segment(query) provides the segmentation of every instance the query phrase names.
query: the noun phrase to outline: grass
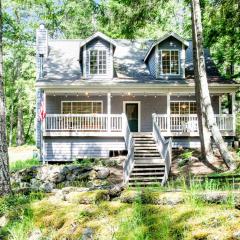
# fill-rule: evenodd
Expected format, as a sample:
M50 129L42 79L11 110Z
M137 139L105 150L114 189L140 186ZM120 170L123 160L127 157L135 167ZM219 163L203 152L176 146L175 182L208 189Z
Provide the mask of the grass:
M33 220L33 212L31 208L31 203L35 201L41 200L44 196L44 194L40 192L34 192L27 196L19 194L15 195L10 195L0 199L0 217L5 217L7 220L7 225L0 229L0 239L22 240L26 240L28 234L33 228L34 223Z
M23 161L19 160L12 163L10 163L10 171L16 171L24 169L29 167L36 166L40 165L40 161L37 159L34 158L26 160Z
M0 230L0 239L24 240L29 238L31 232L35 229L40 229L43 235L41 239L66 239L73 240L81 239L82 235L86 228L92 228L94 239L105 240L105 239L124 240L154 240L158 239L167 240L217 239L222 240L227 239L231 239L233 232L240 230L240 211L234 208L234 200L229 190L229 201L219 204L211 204L204 202L197 197L196 193L203 191L201 186L196 185L186 186L184 184L182 194L185 200L176 205L160 205L148 204L158 197L163 198L172 194L171 192L164 192L165 188L148 188L143 191L139 188L135 192L133 203L124 203L119 199L112 201L105 201L104 191L81 193L73 193L67 196L67 201L51 194L44 197L43 193L33 193L28 196L17 195L7 197L0 199L0 217L4 215L8 218L9 222L5 228ZM216 187L210 184L204 186L212 189ZM129 189L126 192L134 191Z

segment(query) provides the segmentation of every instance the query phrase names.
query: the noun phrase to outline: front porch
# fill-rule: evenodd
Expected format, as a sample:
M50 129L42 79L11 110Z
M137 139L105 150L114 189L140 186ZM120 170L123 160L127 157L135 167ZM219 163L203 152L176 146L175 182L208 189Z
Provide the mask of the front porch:
M125 123L126 116L123 112L122 114L47 114L44 125L44 136L52 137L67 136L90 136L97 137L95 136L112 137L123 137L126 126L126 121ZM171 115L163 114L153 114L152 120L155 120L157 124L163 135L168 137L175 136L195 136L193 137L199 136L198 129L198 118L196 114L183 115L169 114ZM217 123L223 136L234 136L234 126L233 124L234 116L230 114L216 114L215 117Z
M127 124L132 132L152 132L153 128L153 121L155 121L164 136L169 137L195 137L199 136L198 129L198 118L196 112L196 106L194 94L176 94L168 93L164 94L148 93L134 93L130 92L120 93L85 92L79 93L74 92L66 94L59 92L44 92L44 101L47 115L43 123L43 137L76 137L80 136L87 137L123 137ZM223 113L221 107L221 99L222 93L216 93L211 95L212 104L215 115L216 121L223 136L235 136L235 94L231 92L232 103L227 115Z

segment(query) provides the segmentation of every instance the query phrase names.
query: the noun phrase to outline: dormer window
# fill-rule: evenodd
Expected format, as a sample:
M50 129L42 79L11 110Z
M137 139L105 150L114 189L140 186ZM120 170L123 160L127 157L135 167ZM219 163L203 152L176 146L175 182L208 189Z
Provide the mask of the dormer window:
M90 65L89 63L90 69L90 74L93 75L95 74L98 75L106 74L107 72L107 51L105 50L90 50Z
M180 75L179 52L178 50L161 50L163 49L159 50L159 60L160 74L167 75Z

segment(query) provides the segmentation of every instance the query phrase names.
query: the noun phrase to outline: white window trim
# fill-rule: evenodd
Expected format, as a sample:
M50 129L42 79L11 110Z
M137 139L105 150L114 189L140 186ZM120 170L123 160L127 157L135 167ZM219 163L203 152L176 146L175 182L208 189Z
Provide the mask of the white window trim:
M175 115L171 113L171 103L174 102L180 103L183 102L189 103L193 102L196 103L196 101L194 100L170 100L170 113L171 115ZM190 107L189 109L189 113L185 113L188 115L192 115L190 112ZM184 114L179 113L177 114L176 115L186 115ZM193 115L195 115L194 113Z
M92 76L106 76L108 73L107 64L108 66L107 62L108 62L107 50L105 49L90 49L88 50L88 54L89 58L88 56L89 71L89 75ZM99 54L97 54L97 59L98 73L95 74L91 73L91 66L90 64L91 60L91 56L90 52L92 51L105 51L106 53L106 73L104 73L100 74L99 71Z
M71 103L76 102L92 102L90 103L96 102L100 102L101 104L101 113L103 113L103 101L101 100L91 100L93 101L89 100L78 101L74 101L68 100L70 101L61 101L61 114L63 114L63 103L68 102L68 103L71 102ZM72 103L71 105L71 113L72 111ZM92 114L94 114L93 112Z
M161 53L161 61L158 60L158 67L160 71L159 70L159 75L169 76L169 75L173 76L177 76L181 75L181 71L179 70L181 70L180 61L180 53L179 49L159 49L158 54L158 59L159 57L159 53ZM177 51L178 53L178 72L179 72L178 74L172 73L171 72L171 65L170 68L170 73L168 73L164 74L162 68L162 52L164 51L168 51L172 52L173 51ZM171 53L170 55L170 66L171 64Z
M141 130L141 101L123 101L123 113L127 114L126 113L126 104L130 103L134 103L138 104L138 132L142 131Z

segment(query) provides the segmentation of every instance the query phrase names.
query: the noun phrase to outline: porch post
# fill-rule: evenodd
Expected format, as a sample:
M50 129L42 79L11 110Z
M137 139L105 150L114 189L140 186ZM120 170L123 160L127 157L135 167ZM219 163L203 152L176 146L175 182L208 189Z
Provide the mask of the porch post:
M231 100L232 104L232 114L233 122L232 120L233 128L233 133L235 137L236 129L236 112L235 97L235 92L232 92L231 94L232 100L231 98L232 102Z
M167 131L169 134L171 130L170 129L170 93L168 93L167 96Z
M109 91L107 94L107 109L108 119L108 123L107 128L108 132L111 132L111 94Z
M46 116L42 121L41 137L41 141L42 145L41 144L42 152L42 164L45 164L45 149L44 134L45 130ZM46 113L46 93L44 90L43 94L43 98L44 110Z

